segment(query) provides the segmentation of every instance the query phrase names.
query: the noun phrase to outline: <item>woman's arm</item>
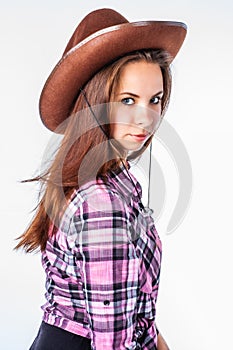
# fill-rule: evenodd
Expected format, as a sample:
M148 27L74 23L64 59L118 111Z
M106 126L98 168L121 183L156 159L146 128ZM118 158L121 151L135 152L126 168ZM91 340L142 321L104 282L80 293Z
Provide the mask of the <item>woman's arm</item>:
M73 218L73 221L69 240L74 239L75 245L72 249L76 257L77 266L81 273L83 285L84 298L92 339L92 344L96 350L113 350L130 348L133 343L135 324L135 306L137 302L139 262L133 245L128 238L129 233L127 208L121 198L102 192L93 191L85 197ZM72 243L70 240L70 247Z
M157 342L157 350L169 350L169 348L166 342L162 336L160 332L158 335Z

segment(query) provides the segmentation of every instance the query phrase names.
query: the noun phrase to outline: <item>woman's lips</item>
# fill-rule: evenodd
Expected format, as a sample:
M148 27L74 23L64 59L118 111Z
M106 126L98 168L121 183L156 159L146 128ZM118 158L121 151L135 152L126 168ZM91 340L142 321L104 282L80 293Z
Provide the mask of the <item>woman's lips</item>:
M148 138L149 134L130 134L131 137L138 142L142 142L146 140Z

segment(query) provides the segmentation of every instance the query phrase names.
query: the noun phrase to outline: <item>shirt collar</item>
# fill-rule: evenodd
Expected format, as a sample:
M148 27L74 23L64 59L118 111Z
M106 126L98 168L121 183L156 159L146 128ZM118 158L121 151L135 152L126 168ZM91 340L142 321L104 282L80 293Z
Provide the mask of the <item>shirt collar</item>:
M120 165L120 167L115 171L110 173L110 177L109 181L114 183L114 187L116 188L118 192L122 194L124 198L132 199L137 202L141 202L142 193L142 189L141 186L137 180L134 176L130 171L130 164L128 163L125 165Z

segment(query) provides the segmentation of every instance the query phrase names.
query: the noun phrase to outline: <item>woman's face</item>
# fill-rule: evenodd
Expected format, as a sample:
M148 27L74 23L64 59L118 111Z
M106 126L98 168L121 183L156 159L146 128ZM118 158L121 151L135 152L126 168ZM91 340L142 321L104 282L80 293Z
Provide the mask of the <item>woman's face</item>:
M116 90L113 109L111 115L111 122L113 125L112 137L120 143L126 151L136 151L140 150L148 139L154 132L159 123L161 116L161 101L163 94L163 79L161 70L158 64L145 62L146 61L140 61L136 62L131 62L126 65L121 72L119 85Z

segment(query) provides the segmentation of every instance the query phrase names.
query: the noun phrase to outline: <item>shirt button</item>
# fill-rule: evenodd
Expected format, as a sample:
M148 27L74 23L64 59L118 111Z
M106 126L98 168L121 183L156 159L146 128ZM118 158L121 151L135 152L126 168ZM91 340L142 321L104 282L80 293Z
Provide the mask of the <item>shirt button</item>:
M103 302L105 306L106 306L110 305L110 301L108 300L104 300L104 302Z
M144 331L140 330L136 333L138 333L138 338L141 338L143 334L143 332Z

